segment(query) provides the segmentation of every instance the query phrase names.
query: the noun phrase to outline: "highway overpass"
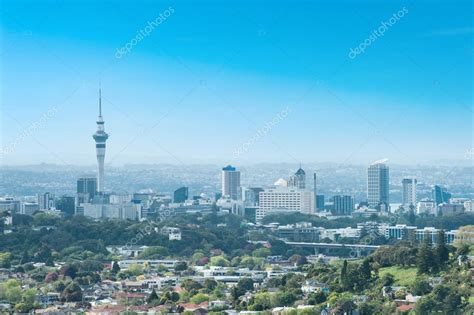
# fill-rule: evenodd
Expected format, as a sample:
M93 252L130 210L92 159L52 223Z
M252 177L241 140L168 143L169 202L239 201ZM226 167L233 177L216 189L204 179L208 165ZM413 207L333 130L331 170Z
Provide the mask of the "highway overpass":
M377 250L380 246L376 245L354 244L329 243L321 243L299 242L293 242L282 240L288 245L298 247L311 248L315 250L315 253L324 252L328 252L331 250L345 250L349 251L349 255L352 257L357 257L371 254L372 253Z

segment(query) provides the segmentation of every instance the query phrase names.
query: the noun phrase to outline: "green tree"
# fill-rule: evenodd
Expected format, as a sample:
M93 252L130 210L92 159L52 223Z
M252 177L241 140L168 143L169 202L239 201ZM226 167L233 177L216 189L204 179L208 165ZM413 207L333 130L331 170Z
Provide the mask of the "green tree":
M179 262L175 265L174 270L177 271L183 271L187 270L188 267L186 262L182 261L183 262Z
M11 267L11 263L10 258L11 260L11 254L7 252L3 253L0 253L0 268L9 268ZM1 221L1 217L0 219Z
M238 281L237 286L238 295L240 296L244 294L248 291L253 291L254 287L254 283L252 279L245 277L247 278L242 278Z
M392 286L394 284L395 280L394 275L393 275L389 273L385 273L380 279L380 283L381 281L382 286Z
M1 297L10 303L13 304L19 303L21 300L22 288L21 290L20 282L14 279L10 279L5 282L1 284L0 285L0 297Z
M229 261L223 256L213 256L215 257L211 257L210 264L213 266L218 266L225 267L230 265Z
M348 286L348 264L347 260L344 260L341 268L340 277L340 282L343 289L346 290Z
M21 299L22 297L22 303L30 310L34 308L35 307L36 297L37 292L36 289L31 288L26 290L22 293Z
M77 265L67 264L60 268L59 274L64 276L67 277L71 277L73 280L76 276L78 271Z
M196 291L202 289L202 285L199 283L191 279L187 279L183 281L182 286L183 288L189 292Z
M432 313L437 311L437 304L435 299L430 295L426 295L428 296L423 297L416 303L415 314L432 314Z
M154 288L149 296L148 295L147 302L149 304L151 304L159 300L159 298Z
M209 301L209 296L207 294L201 293L199 293L195 295L190 299L190 302L195 304L199 304L206 301Z
M462 297L459 293L454 290L452 290L446 297L443 301L443 308L447 315L448 314L455 314L461 311L461 309L463 305L462 301Z
M22 256L20 260L20 264L22 264L22 265L27 263L30 262L31 259L28 253L28 250L25 248L23 252Z
M359 272L361 276L361 277L364 281L369 282L371 278L372 274L372 270L369 259L364 259L364 260L359 268Z
M256 249L252 252L252 256L256 257L260 257L263 258L271 255L271 250L268 248L263 247L261 248Z
M65 288L61 295L62 299L63 300L67 302L77 302L82 301L82 290L78 284L76 282L72 282Z
M144 270L144 266L140 264L132 264L128 267L127 271L131 273L132 275L137 276L142 275Z
M34 306L23 302L22 302L15 304L15 311L18 313L23 314L27 314L32 310Z
M432 288L429 282L426 278L427 277L417 277L417 279L416 279L411 287L412 293L419 296L428 294L429 293L432 291Z
M211 293L217 286L218 284L215 280L208 278L206 278L204 282L204 288L207 293Z
M169 252L167 248L162 246L151 246L153 247L146 248L139 256L140 259L144 259L159 258L165 257L169 255Z
M423 242L419 250L418 249L417 261L418 273L421 274L428 274L433 267L434 263L434 258L430 243L429 244L429 239L426 237Z
M449 259L449 251L446 245L445 244L445 234L444 230L441 229L438 233L437 237L437 241L434 255L435 255L436 260L438 269L443 269L446 263Z
M120 272L121 269L117 261L113 261L115 262L112 262L112 266L111 271L113 274L118 274L116 273Z
M321 304L327 300L327 296L323 291L319 290L318 291L310 293L308 296L308 304L313 305Z

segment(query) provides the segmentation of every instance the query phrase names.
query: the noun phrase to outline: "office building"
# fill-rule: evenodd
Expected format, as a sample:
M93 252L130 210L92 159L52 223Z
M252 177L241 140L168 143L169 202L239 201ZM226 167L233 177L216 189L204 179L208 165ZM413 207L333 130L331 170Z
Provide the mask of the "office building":
M333 209L332 214L335 215L350 215L352 212L354 208L354 200L352 196L348 195L337 195L333 197Z
M417 203L416 209L416 213L419 215L425 213L423 214L437 215L437 210L438 208L435 201L427 199L424 199Z
M241 216L245 216L245 208L244 203L243 201L230 199L230 197L220 198L216 203L216 206L219 207L220 211L229 213Z
M183 203L188 199L188 195L189 191L188 192L188 187L181 187L174 191L173 198L173 202L176 203Z
M467 212L474 212L474 200L468 200L463 203L466 213Z
M260 192L264 191L263 188L256 187L253 187L245 189L244 200L245 205L248 206L258 206L259 202L259 196Z
M127 203L132 201L132 195L130 194L124 194L110 193L112 194L108 194L109 203L114 204L118 204Z
M381 228L383 235L388 239L392 239L412 241L419 243L421 243L428 239L428 242L434 246L437 242L439 235L440 230L433 227L418 228L414 226L401 225L391 226L385 226L384 224ZM445 244L451 244L457 239L459 239L457 230L452 230L450 231L445 231L445 238L444 240Z
M367 186L368 202L370 207L382 211L389 211L389 167L383 163L385 160L374 162L368 169L368 177Z
M32 215L39 210L39 206L37 202L23 202L22 201L21 206L20 214L27 215L31 216Z
M236 168L229 165L222 169L221 180L221 186L222 198L227 196L234 200L240 200L240 172L236 170Z
M97 204L87 203L83 205L83 215L86 216L97 219L102 218L127 219L132 220L136 220L141 219L141 204L130 203L118 204Z
M55 195L48 192L46 193L37 195L37 201L39 208L39 210L50 210L54 208L55 208Z
M320 230L320 234L319 236L321 240L328 239L332 241L338 241L342 238L357 239L359 239L361 235L361 229L357 228L347 227L346 228L332 229L322 229Z
M275 188L265 190L259 194L259 208L257 209L256 218L258 223L264 216L270 212L286 212L291 211L307 213L315 213L315 199L312 191L307 191L296 188L284 186L275 186Z
M101 90L99 87L99 115L97 121L97 130L93 137L95 141L96 145L96 153L98 165L97 187L97 191L99 194L103 192L104 184L104 166L106 147L106 142L109 136L105 131L104 126L104 121L102 116L101 97Z
M274 234L278 237L289 241L300 242L318 242L320 233L323 229L318 227L313 227L311 223L307 222L303 222L290 225L281 225L274 229Z
M440 215L444 216L455 215L459 214L464 213L464 205L462 204L453 204L443 203L439 205L438 206L438 210Z
M404 206L416 205L417 201L417 179L413 177L411 178L404 178L402 181L402 202Z
M408 240L413 240L415 237L415 232L417 228L414 226L410 226L399 224L398 225L392 226L383 226L382 229L382 233L387 239Z
M3 212L8 211L12 213L19 213L21 210L21 204L20 200L15 200L14 198L10 197L2 197L4 198L0 198L0 212Z
M316 200L316 210L319 211L324 211L325 209L325 196L323 195L317 195Z
M60 211L66 216L71 216L75 214L75 199L77 199L73 196L69 196L63 195L65 196L61 196L56 202L56 206L55 204L56 209Z
M92 201L97 192L97 178L93 177L82 177L84 178L79 178L77 181L77 196L76 205L79 206L84 203L88 203Z
M438 185L434 185L432 190L433 198L433 199L436 203L438 205L442 203L449 203L452 195L448 192L446 188L443 187Z

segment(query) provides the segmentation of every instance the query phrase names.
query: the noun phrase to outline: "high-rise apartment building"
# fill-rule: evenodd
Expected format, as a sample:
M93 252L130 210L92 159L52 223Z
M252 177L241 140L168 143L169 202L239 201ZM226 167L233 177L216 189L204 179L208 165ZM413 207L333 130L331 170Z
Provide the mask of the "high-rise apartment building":
M369 207L387 211L388 211L389 203L389 167L383 163L385 161L377 161L371 165L368 169L367 194Z
M402 181L402 201L403 205L408 206L412 205L415 206L417 202L417 179L413 177L409 178L404 178Z
M352 196L348 195L337 195L333 197L333 209L332 213L335 215L350 215L352 212L354 208L354 200Z
M233 200L240 200L240 172L236 170L236 168L229 165L222 169L221 180L221 188L222 196L224 197L228 196Z
M37 195L37 201L39 208L39 210L50 210L55 207L55 195L48 192L45 192L47 193Z

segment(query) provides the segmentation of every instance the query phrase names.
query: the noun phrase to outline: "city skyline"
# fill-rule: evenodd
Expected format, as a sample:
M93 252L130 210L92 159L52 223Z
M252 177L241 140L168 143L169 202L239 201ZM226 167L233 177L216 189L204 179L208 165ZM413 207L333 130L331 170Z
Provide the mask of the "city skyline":
M421 11L420 4L396 2L375 7L369 2L342 12L335 7L309 4L289 12L281 4L263 8L262 3L229 6L201 4L202 17L193 13L194 6L179 2L174 5L145 3L141 6L94 4L82 7L70 2L57 8L48 3L6 2L2 7L3 62L2 127L2 166L46 163L78 165L94 165L88 130L92 127L98 83L102 80L104 104L107 108L108 128L113 138L108 144L107 166L140 163L202 164L207 163L241 165L265 162L309 163L331 161L343 164L366 164L384 157L397 164L436 163L440 161L455 164L472 163L472 118L471 63L469 14L459 4L439 3ZM323 32L335 17L342 26L332 28L334 34ZM87 24L75 18L76 9L88 16ZM363 52L357 49L367 37L370 43ZM444 12L434 24L427 16ZM185 34L190 28L195 30L192 40ZM83 27L100 32L78 33ZM230 23L222 29L213 31L226 20ZM309 18L305 11L318 15L321 19ZM27 58L30 51L35 51L35 60ZM124 19L128 11L135 19ZM86 48L92 45L98 49L92 52ZM286 28L278 23L284 17ZM344 32L350 24L352 32Z
M197 314L201 315L290 314L474 314L474 222L473 66L473 2L466 0L319 1L113 0L3 0L0 9L0 314Z

